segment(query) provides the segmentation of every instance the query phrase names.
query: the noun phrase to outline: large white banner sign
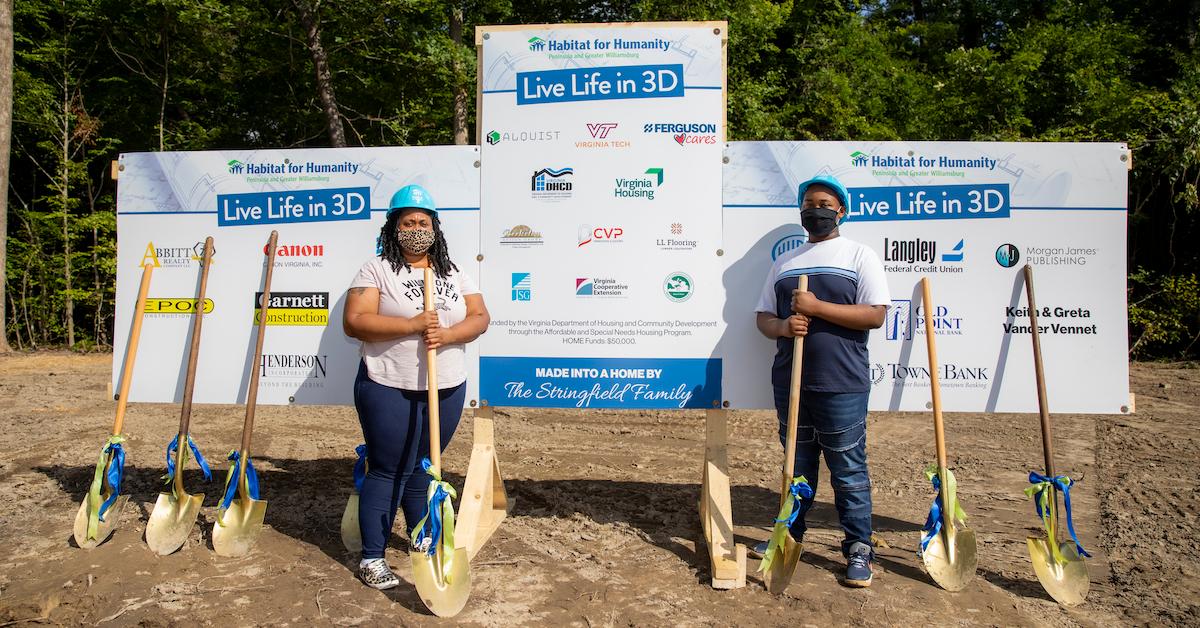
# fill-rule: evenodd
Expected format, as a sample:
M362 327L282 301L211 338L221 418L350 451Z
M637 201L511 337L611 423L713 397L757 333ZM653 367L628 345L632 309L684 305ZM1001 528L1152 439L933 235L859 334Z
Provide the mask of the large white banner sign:
M712 408L721 401L722 359L713 352L724 331L721 244L721 173L724 144L724 23L491 27L480 29L476 41L482 46L480 128L486 143L482 145L480 247L483 253L482 278L492 316L491 330L481 340L480 399L490 405L613 408Z
M213 235L216 252L209 276L194 400L199 403L244 402L257 329L256 315L265 269L265 249L271 230L279 231L270 310L262 359L258 399L259 403L352 404L352 384L359 360L357 342L344 336L341 323L345 292L360 266L375 254L376 241L391 193L412 182L428 188L438 205L452 260L464 271L478 277L478 147L427 147L143 153L121 155L118 197L118 269L114 382L117 387L143 264L154 267L130 395L132 401L178 402L181 398L204 239ZM477 376L471 372L468 396L475 400ZM469 365L478 364L470 348Z
M1039 323L1051 412L1121 413L1129 410L1126 296L1126 210L1128 149L1122 144L911 142L758 142L729 144L724 172L725 330L718 352L725 364L724 398L738 408L772 408L769 375L775 345L755 330L753 309L773 259L805 241L796 204L797 184L818 174L834 174L850 189L850 217L839 233L874 249L884 264L892 300L883 329L870 332L871 409L922 410L930 407L930 382L924 325L927 315L934 324L944 409L951 411L1036 412L1037 406L1029 317L1021 270L1028 262L1034 269ZM920 278L932 280L932 309L921 303Z

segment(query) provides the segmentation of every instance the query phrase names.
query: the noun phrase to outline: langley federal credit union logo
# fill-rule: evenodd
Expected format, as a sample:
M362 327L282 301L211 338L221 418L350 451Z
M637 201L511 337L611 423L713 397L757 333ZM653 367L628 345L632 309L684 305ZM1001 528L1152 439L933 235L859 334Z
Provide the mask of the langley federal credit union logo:
M531 178L531 196L536 199L557 201L569 198L573 195L573 168L569 167L557 168L542 168L534 172Z
M1018 249L1014 244L1006 243L999 246L995 252L995 259L998 264L1005 268L1012 268L1018 263L1020 256Z
M673 272L664 279L663 286L664 293L669 300L675 302L684 302L692 296L694 289L693 279L688 274L681 272Z
M532 289L531 273L527 272L515 272L511 274L511 301L531 301Z

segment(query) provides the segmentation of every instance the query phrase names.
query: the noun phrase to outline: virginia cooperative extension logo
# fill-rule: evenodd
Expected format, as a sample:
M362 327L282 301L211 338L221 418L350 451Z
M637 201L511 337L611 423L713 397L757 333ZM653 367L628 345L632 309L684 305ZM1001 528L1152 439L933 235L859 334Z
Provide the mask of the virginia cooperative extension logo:
M692 296L694 289L693 279L688 274L681 272L675 272L668 275L663 282L663 287L664 293L669 300L673 302L684 302Z
M616 178L614 188L614 197L621 198L643 198L650 201L654 201L656 188L660 187L664 180L664 169L655 167L646 169L644 173L650 177L624 178Z
M268 303L267 326L327 326L329 315L329 303L328 292L272 292ZM263 292L256 292L254 299L254 324L260 324Z
M624 298L628 296L628 284L619 282L615 279L607 277L587 277L575 279L575 293L577 297L595 297Z
M569 198L573 195L573 168L569 167L559 168L543 168L535 171L531 177L531 194L534 199L557 201Z

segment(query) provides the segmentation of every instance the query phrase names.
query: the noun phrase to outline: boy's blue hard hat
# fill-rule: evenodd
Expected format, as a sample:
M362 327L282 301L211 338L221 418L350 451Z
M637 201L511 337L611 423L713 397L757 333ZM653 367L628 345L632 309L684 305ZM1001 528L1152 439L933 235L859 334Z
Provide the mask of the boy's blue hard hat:
M421 209L433 215L437 215L437 209L431 194L420 185L412 184L403 187L393 194L389 203L387 215L391 215L396 210L408 208L416 208Z
M816 184L824 186L832 189L845 209L845 212L839 222L839 224L843 223L849 216L850 206L848 190L837 178L831 175L818 175L802 183L798 187L797 200L798 207L802 208L803 204L804 196L809 186Z

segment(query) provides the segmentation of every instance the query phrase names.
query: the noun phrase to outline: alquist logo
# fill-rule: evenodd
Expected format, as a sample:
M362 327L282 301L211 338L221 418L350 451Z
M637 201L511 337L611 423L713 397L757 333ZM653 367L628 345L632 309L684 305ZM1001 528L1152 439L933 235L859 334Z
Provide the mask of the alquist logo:
M328 292L272 292L268 303L267 326L327 326L329 315L329 303ZM254 299L254 324L260 324L263 292L256 292Z

